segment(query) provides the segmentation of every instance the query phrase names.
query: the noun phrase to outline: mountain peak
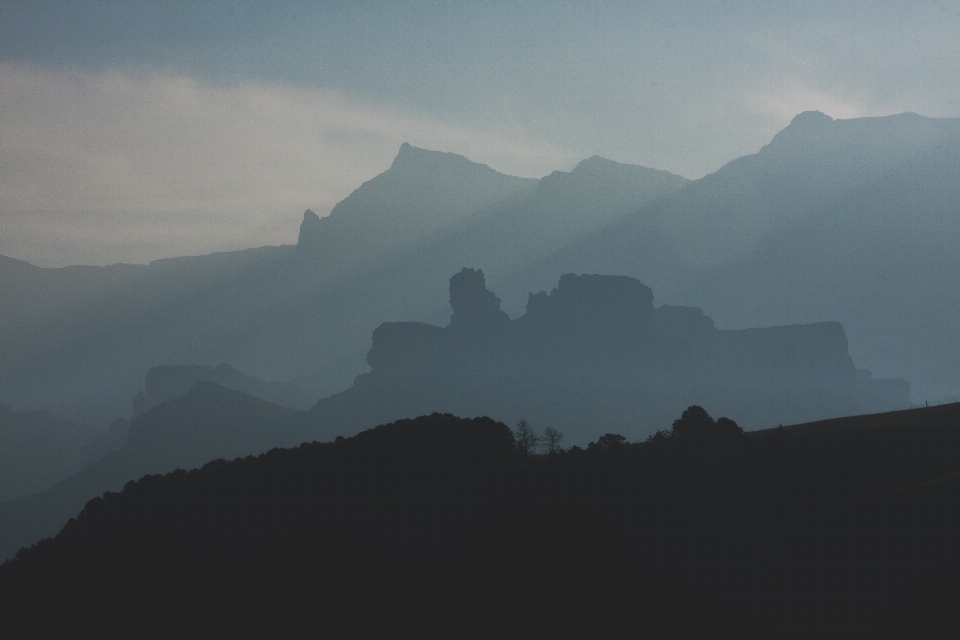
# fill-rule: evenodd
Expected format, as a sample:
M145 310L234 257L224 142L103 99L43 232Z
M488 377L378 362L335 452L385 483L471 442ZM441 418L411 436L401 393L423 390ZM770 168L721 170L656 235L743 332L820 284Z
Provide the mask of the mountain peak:
M796 149L798 145L804 146L836 135L838 129L833 126L836 121L829 116L819 111L804 111L794 117L789 125L777 133L770 142L761 151L770 151L780 149Z
M570 173L576 173L594 170L606 167L633 166L611 160L598 155L595 155L580 161Z
M410 170L431 172L444 169L454 169L460 171L472 169L481 169L493 173L494 171L485 165L474 162L463 156L453 153L423 149L405 142L400 145L398 153L391 166L391 171L403 171Z
M834 122L833 118L819 111L810 110L802 112L794 117L789 126L790 127L805 127L822 126Z

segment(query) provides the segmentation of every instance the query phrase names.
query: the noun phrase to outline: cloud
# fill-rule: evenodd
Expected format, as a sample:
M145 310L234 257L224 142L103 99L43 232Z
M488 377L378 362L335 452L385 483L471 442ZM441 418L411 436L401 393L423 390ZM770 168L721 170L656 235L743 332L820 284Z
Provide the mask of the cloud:
M486 131L391 108L367 104L343 92L273 83L246 82L229 86L211 86L181 75L125 69L94 72L52 69L28 65L0 64L0 252L54 267L78 259L103 264L121 260L145 261L159 257L295 241L301 211L308 207L323 214L362 183L388 167L401 143L459 153L509 174L537 177L572 164L577 158L560 147L538 141L521 130Z

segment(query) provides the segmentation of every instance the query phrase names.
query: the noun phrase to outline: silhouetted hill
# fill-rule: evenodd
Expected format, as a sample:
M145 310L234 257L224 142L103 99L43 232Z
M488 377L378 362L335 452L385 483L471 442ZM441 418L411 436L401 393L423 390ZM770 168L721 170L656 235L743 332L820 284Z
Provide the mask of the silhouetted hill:
M80 468L80 454L82 447L93 440L96 432L93 428L57 418L43 411L15 411L6 405L0 405L0 502L36 493L73 474Z
M151 473L165 473L178 468L195 468L210 460L258 453L279 446L292 446L313 438L295 421L300 412L275 405L211 382L201 381L183 395L163 403L132 421L123 447L111 453L39 494L0 504L0 557L9 557L21 546L53 533L89 499L106 491L118 491L126 482Z
M956 578L960 561L954 542L960 530L960 429L925 422L932 412L916 411L887 415L882 421L904 428L878 451L864 441L838 442L829 430L779 430L747 437L733 421L691 406L668 428L641 444L608 433L585 448L544 456L522 455L506 426L486 418L467 420L439 414L386 425L334 443L314 443L127 483L123 490L92 500L56 536L23 551L0 568L0 604L7 628L91 634L151 621L162 634L186 625L194 633L317 635L519 637L550 635L689 638L951 638L958 631ZM936 472L949 474L918 484L914 480L929 471L922 456L936 450L949 465ZM34 617L37 607L59 615Z
M560 272L618 273L638 277L667 296L665 302L709 307L720 325L730 328L842 319L850 337L852 353L861 365L882 375L909 378L918 396L949 397L960 392L960 374L952 364L959 357L960 281L950 260L960 235L960 224L952 213L960 199L955 177L960 169L960 120L927 118L910 113L887 117L834 120L820 113L801 114L758 153L737 159L709 175L517 273L492 282L506 299L517 300L528 291L549 287Z
M525 314L513 321L500 309L500 300L485 287L484 272L466 268L449 279L451 319L447 328L412 322L384 323L375 332L367 359L372 371L357 378L352 388L321 400L311 412L318 424L335 425L344 436L389 420L436 411L469 416L488 415L511 423L522 417L567 431L571 443L582 444L612 429L633 438L647 435L689 403L699 401L717 411L738 416L748 429L824 416L860 413L909 405L909 386L902 380L869 380L857 371L847 349L846 335L838 322L727 331L716 329L712 319L695 307L653 306L653 292L639 281L624 276L564 275L552 293L530 294Z

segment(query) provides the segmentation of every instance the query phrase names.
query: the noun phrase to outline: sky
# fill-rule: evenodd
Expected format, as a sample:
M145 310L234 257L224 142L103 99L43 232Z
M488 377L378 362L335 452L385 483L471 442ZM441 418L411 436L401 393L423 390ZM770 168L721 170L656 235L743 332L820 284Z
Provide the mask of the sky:
M573 167L580 159L596 155L698 178L764 145L800 111L815 109L839 119L912 111L934 117L960 117L960 2L757 2L403 2L148 2L0 0L0 254L42 265L144 263L157 258L295 242L304 208L325 216L340 199L390 165L401 143L461 154L506 173L533 178Z

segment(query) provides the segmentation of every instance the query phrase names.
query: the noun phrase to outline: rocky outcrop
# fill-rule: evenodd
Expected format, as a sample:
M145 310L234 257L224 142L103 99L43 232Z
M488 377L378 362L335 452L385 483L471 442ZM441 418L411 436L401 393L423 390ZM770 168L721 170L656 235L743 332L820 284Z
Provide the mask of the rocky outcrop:
M451 323L445 328L419 323L385 323L375 331L368 361L373 371L358 378L353 389L321 401L314 410L332 422L363 427L409 415L438 411L469 415L487 415L510 422L520 417L564 429L573 445L614 430L635 438L667 426L671 417L690 404L700 404L716 414L731 416L747 428L760 428L833 416L872 412L908 405L909 389L904 381L870 379L858 373L848 353L846 336L840 323L829 322L734 331L720 330L698 307L653 306L653 291L630 277L565 274L553 291L530 294L526 314L512 321L500 309L500 301L487 287L481 270L465 269L450 279Z
M449 327L452 331L473 330L494 330L504 327L509 321L507 314L500 309L502 301L486 288L484 276L482 270L464 268L461 272L450 278L449 295L450 305L453 311Z

